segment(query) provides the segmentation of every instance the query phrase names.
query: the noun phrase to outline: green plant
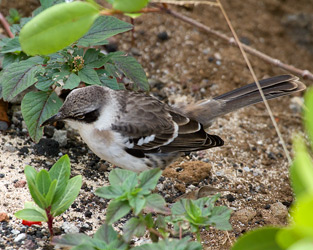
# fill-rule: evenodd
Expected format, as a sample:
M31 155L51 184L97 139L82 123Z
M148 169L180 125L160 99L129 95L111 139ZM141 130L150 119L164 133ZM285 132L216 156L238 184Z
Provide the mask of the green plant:
M133 88L147 91L149 87L145 73L140 64L132 57L122 52L103 54L100 49L89 47L107 44L107 39L112 36L132 29L132 25L110 16L99 16L100 12L99 7L95 4L84 2L60 3L62 1L42 0L42 6L34 12L35 18L22 18L19 24L12 25L11 30L17 36L13 38L5 38L0 41L1 48L0 52L3 57L3 69L0 75L0 97L9 102L25 90L33 86L35 88L23 97L21 108L22 114L32 139L37 142L42 136L43 130L40 126L44 121L56 113L63 103L54 90L71 89L78 87L81 82L87 85L103 85L115 89L125 89L124 84L120 83L123 74L134 83Z
M234 245L232 250L243 250L248 249L259 250L264 249L281 250L285 249L292 250L301 250L312 249L313 239L313 218L312 214L313 202L313 161L311 157L313 146L313 88L307 91L305 96L304 123L306 131L310 140L311 149L308 148L304 139L300 136L296 136L294 140L294 147L295 155L293 163L290 169L290 178L295 197L295 202L292 207L290 213L291 217L290 222L288 227L281 228L277 227L266 227L249 232L241 237Z
M82 176L78 175L70 179L70 161L68 156L64 155L55 163L49 171L42 169L39 173L32 166L26 166L24 171L25 173L29 190L34 202L26 202L23 209L14 214L17 218L29 221L43 221L47 222L51 237L53 234L53 229L52 231L54 217L59 215L66 211L76 198L77 197L82 184Z
M16 9L12 8L9 11L9 15L5 18L8 20L9 24L15 24L19 22L21 18L21 16L20 16L18 11Z
M191 242L189 237L183 237L184 234L190 231L197 234L197 240L200 241L200 229L204 227L214 226L222 230L230 230L231 226L228 221L230 217L231 210L225 207L215 207L214 204L220 195L205 197L194 201L184 199L177 202L169 210L165 205L164 199L158 194L151 192L155 188L162 171L158 169L148 170L138 174L131 171L120 169L115 169L111 171L109 176L110 186L102 187L96 190L96 195L106 199L112 199L109 204L106 211L106 224L102 226L99 230L111 231L114 239L119 241L121 238L128 246L133 236L142 237L148 231L152 241L158 243L149 244L134 248L135 249L202 249L200 242ZM84 236L85 240L77 234L71 235L66 235L60 239L55 239L54 242L63 245L68 245L77 246L73 249L84 249L79 247L89 245L91 249L95 249L95 239L98 239L97 234L91 239ZM130 212L134 216L125 223L123 230L123 235L119 236L112 232L110 225L129 213ZM175 240L171 237L179 237L181 240ZM153 217L152 213L156 214ZM107 244L107 241L102 244Z

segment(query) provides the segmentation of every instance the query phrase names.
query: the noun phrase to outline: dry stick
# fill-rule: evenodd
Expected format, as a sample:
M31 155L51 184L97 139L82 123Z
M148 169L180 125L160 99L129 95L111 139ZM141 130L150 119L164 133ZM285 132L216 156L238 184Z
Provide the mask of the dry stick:
M304 78L304 79L308 79L313 80L313 74L308 70L302 70L291 65L290 65L283 63L279 60L271 57L251 47L241 43L233 38L229 37L228 36L205 25L195 20L170 9L165 9L164 7L163 11L181 20L199 28L220 38L227 41L232 45L235 45L240 46L247 52L258 57L267 62L291 72Z
M237 43L247 65L256 84L258 88L264 103L266 107L271 119L279 138L281 142L286 156L290 165L291 165L292 161L289 153L280 131L274 117L269 105L265 97L261 87L255 73L251 64L244 50L242 45L239 41L238 37L221 3L220 4L220 0L217 0L217 1L227 23Z
M0 21L7 33L10 38L14 38L14 34L11 32L10 27L7 21L1 12L0 13Z

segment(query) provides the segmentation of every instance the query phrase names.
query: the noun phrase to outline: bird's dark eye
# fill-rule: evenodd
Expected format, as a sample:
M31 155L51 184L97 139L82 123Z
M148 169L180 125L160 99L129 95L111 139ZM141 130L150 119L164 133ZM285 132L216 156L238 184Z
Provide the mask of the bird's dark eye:
M83 120L85 117L85 115L79 115L74 117L79 120Z

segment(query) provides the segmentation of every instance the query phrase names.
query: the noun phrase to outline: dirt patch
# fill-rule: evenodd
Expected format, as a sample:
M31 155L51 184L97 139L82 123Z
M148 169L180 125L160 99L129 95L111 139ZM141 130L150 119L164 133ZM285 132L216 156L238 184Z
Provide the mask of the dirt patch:
M287 211L293 200L292 191L289 184L288 164L277 136L263 105L259 104L217 119L209 133L221 136L225 142L225 146L201 152L193 153L166 169L157 189L168 202L173 202L176 198L184 193L206 185L222 190L219 203L228 206L234 211L231 221L233 228L228 234L214 229L202 232L206 249L228 249L238 236L250 229L273 224L286 225ZM251 76L237 48L231 47L226 43L166 14L146 14L135 20L135 45L131 46L131 34L120 35L113 39L118 49L132 52L145 69L150 79L154 80L153 94L171 104L190 102L218 95L252 81ZM45 228L30 228L25 239L19 242L14 242L15 237L27 230L12 214L22 208L24 202L31 200L26 187L15 187L14 184L25 179L23 172L24 166L28 164L38 169L51 167L60 155L67 153L71 158L73 174L83 174L84 184L78 199L66 213L57 219L56 226L62 234L68 226L63 223L68 222L79 231L91 234L104 222L107 202L100 199L92 194L96 188L108 184L107 176L111 166L93 155L75 133L70 131L69 142L64 146L60 146L59 156L47 157L34 154L34 143L30 141L21 120L17 119L9 131L3 133L0 139L0 211L10 214L9 222L0 222L1 248L5 248L4 239L8 249L47 249L48 241L48 234ZM289 32L296 27L293 17L305 13L313 13L313 5L309 5L306 0L249 0L245 1L222 1L241 40L247 44L287 63L312 71L313 56L308 43L299 42L299 33ZM301 129L301 113L293 108L294 100L292 96L269 102L271 106L289 150L292 148L292 135ZM180 12L229 35L229 30L219 10L209 6L196 6L191 8L173 8ZM249 56L259 78L287 73L283 70L268 64L255 57ZM12 110L13 118L21 115ZM116 228L121 230L121 223L116 223ZM165 31L169 39L163 39ZM2 0L2 6L7 2Z

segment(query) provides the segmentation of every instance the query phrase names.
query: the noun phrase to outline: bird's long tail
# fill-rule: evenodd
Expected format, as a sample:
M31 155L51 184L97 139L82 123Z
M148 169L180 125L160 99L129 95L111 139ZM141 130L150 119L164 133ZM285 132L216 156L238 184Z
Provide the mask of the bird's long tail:
M206 100L190 105L185 108L185 112L187 116L194 119L198 121L204 125L204 127L208 127L215 118L244 107L261 102L262 102L262 98L257 87L256 83L252 83L245 86L236 89L216 97L210 100ZM296 92L304 90L307 87L301 82L300 82L298 77L291 75L281 75L259 81L260 84L265 96L268 100L282 96L289 95Z

